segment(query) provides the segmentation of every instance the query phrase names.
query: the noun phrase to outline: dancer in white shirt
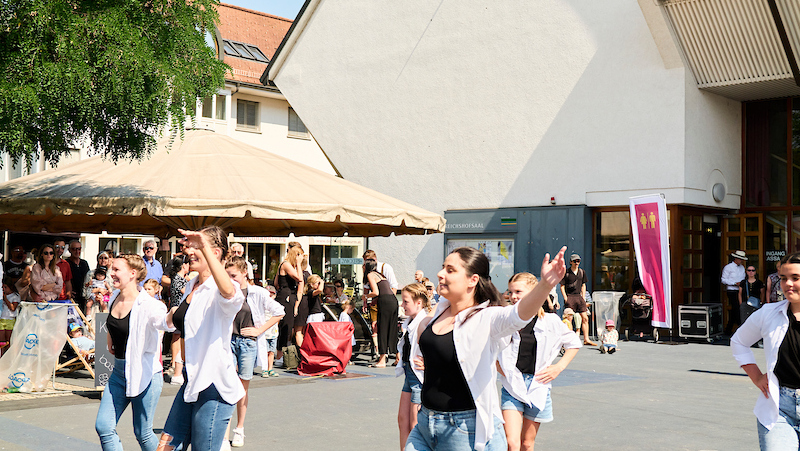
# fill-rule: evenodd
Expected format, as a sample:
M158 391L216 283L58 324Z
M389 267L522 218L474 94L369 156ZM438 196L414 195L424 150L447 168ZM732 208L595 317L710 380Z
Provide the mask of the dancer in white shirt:
M765 451L799 450L800 434L796 426L800 421L800 414L797 409L800 393L800 252L783 258L780 269L780 283L786 300L775 303L766 304L752 314L739 328L731 339L731 349L734 357L760 392L754 410L756 416L760 450ZM757 364L751 346L763 338L767 372L763 373Z
M511 344L502 351L498 360L502 371L501 405L509 451L533 451L535 439L541 424L553 421L551 393L551 383L567 366L575 356L582 345L579 336L571 331L557 315L540 308L533 321L511 336ZM538 283L534 275L526 272L516 274L510 279L508 287L511 294L511 302L515 304L529 293ZM554 366L553 363L562 347L566 348L564 355Z
M238 283L232 281L221 263L229 251L226 235L220 227L212 226L198 231L178 230L185 238L181 240L190 265L190 270L198 272L198 276L187 283L183 300L179 306L172 308L167 316L167 322L180 330L185 341L184 372L185 381L177 393L163 430L159 445L159 450L171 451L180 446L184 451L190 444L194 451L218 451L221 447L235 404L246 394L237 373L230 344L233 320L244 302L244 296Z
M440 449L508 450L502 424L500 406L495 380L497 375L496 364L500 351L508 344L510 336L528 323L543 305L551 290L563 277L566 271L563 247L551 262L546 254L541 269L541 280L534 289L513 306L501 307L501 296L490 280L488 258L481 252L471 247L462 247L454 250L444 261L443 268L438 274L440 299L433 319L420 335L419 346L424 362L424 377L422 389L422 406L418 416L418 423L409 436L405 450L412 451Z
M152 426L155 409L163 387L162 365L159 359L161 354L161 330L170 330L165 321L167 311L165 305L151 296L137 285L147 276L145 263L141 256L130 254L123 254L114 260L111 269L111 277L115 291L112 296L106 324L108 331L108 349L116 357L113 372L106 385L98 411L95 425L103 451L123 449L115 427L127 406L132 404L134 432L142 450L154 451L159 443Z

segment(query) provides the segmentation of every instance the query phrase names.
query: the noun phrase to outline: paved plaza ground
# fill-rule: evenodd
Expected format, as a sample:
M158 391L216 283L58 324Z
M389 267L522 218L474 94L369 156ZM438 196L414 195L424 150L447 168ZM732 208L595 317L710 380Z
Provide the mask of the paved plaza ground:
M602 355L594 349L583 348L568 369L555 381L553 390L554 422L542 425L537 442L537 450L758 450L755 416L751 413L758 392L732 358L728 345L699 343L673 345L642 342L621 342L621 350L613 355ZM256 376L251 384L250 404L245 427L246 440L244 450L393 450L398 448L396 416L402 380L394 377L394 368L376 369L356 365L347 367L352 374L366 376L335 380L302 377L282 372L281 377L265 379ZM0 394L0 450L100 450L99 441L93 427L99 401L98 396L70 394L38 397ZM163 426L177 388L166 384L158 407L154 423L157 434ZM130 409L122 418L118 430L126 449L139 449L132 432ZM59 378L59 382L90 386L91 380ZM763 368L763 349L754 349L758 361Z

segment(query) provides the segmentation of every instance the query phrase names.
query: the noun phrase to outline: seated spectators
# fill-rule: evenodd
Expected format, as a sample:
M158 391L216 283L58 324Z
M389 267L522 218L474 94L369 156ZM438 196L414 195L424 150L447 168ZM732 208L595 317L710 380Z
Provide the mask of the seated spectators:
M83 335L83 328L79 325L75 323L71 323L69 326L69 335L72 342L78 349L81 355L85 358L93 358L95 350L95 341Z

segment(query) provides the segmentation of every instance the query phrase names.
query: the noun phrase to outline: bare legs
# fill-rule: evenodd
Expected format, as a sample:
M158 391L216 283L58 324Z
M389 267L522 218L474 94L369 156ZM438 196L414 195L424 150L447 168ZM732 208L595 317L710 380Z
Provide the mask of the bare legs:
M515 410L502 410L503 418L505 422L505 429L508 446L508 451L533 451L536 436L541 423L533 421L523 417L523 413Z
M411 392L401 392L401 395L398 412L398 423L400 434L400 450L403 451L407 440L410 433L417 424L417 416L420 406L420 405L411 402Z

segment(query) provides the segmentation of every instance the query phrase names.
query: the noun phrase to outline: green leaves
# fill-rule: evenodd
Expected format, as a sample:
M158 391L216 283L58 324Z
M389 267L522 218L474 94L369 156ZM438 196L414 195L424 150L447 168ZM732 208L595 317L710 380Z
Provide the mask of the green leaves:
M132 0L0 0L0 149L8 153L14 162L31 162L39 149L52 166L68 151L87 141L92 154L100 153L116 161L120 159L140 159L154 150L157 137L168 126L182 131L187 115L194 116L196 99L211 95L224 85L225 64L216 59L214 51L205 44L203 33L217 21L216 1Z

